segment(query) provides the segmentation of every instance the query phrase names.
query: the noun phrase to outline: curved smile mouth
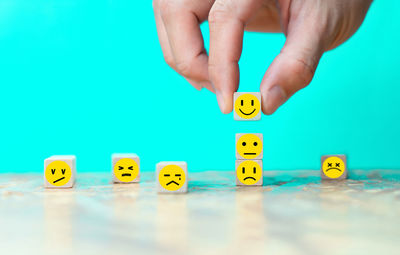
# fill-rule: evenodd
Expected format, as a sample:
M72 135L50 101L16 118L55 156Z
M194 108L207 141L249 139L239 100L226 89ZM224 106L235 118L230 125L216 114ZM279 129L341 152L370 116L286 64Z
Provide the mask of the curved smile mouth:
M249 177L244 178L244 182L245 181L248 179L251 179L255 181L257 180L253 177L247 176Z
M55 183L56 183L66 178L64 177L58 179L54 181L52 182Z
M174 181L171 181L167 183L166 186L167 186L173 183L178 186L180 185L178 183Z
M124 173L123 172L122 177L128 176L131 176L131 174L129 173Z
M341 172L342 172L342 170L338 168L329 168L325 171L328 172L330 170L337 170Z
M254 113L256 109L252 109L254 110L250 113L247 113L243 112L239 107L239 111L243 114L246 115L250 115Z

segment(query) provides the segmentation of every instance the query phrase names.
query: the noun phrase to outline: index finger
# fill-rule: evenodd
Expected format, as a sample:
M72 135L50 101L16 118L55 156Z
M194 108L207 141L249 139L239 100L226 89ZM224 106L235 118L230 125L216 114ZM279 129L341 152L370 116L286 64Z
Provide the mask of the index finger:
M209 16L210 38L209 67L209 77L216 91L218 103L222 112L227 113L231 112L233 108L233 93L237 90L239 83L239 69L238 62L240 58L242 50L242 44L245 25L247 21L251 16L262 4L262 0L257 0L239 1L241 0L231 1L217 0L211 9Z

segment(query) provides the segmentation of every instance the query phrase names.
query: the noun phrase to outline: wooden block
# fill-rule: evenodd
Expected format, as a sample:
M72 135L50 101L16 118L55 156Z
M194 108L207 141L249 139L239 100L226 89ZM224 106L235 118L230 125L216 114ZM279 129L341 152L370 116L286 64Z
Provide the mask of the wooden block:
M262 160L236 160L236 169L235 173L236 179L236 185L239 186L262 186L263 182Z
M345 155L327 155L321 157L321 168L320 173L321 175L321 179L325 180L344 179L348 179L347 160Z
M252 133L246 134L242 133L238 133L237 135L236 133L236 159L262 159L263 157L263 135L260 133Z
M57 156L52 156L44 160L44 188L69 188L73 187L76 179L76 157L72 155L55 155Z
M187 164L186 162L178 161L172 161L168 162L161 162L156 165L156 171L157 193L186 193L188 190L188 183Z
M235 92L234 95L234 120L245 121L249 121L260 120L261 118L261 93L259 92Z
M114 183L138 183L140 180L140 159L137 154L132 153L126 154L116 153L112 155L112 177Z

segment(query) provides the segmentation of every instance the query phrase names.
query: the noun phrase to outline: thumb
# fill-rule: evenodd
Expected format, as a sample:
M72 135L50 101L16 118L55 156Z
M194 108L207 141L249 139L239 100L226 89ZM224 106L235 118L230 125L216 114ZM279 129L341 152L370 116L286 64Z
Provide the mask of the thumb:
M280 53L274 60L263 77L260 88L262 96L262 109L265 114L272 114L295 93L309 84L313 77L319 61L324 51L323 43L321 37L309 26L304 25L300 28L294 28L288 31L287 39Z

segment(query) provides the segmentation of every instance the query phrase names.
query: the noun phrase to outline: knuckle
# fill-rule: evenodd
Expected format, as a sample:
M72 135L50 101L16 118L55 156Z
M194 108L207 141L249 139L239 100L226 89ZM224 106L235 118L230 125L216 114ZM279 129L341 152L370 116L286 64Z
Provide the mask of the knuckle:
M293 59L293 61L289 62L287 68L292 73L292 77L296 77L298 83L299 83L303 86L305 86L309 84L314 76L315 70L314 64L310 64L303 60L299 59Z
M172 56L168 55L164 55L164 59L165 61L168 65L169 66L174 69L175 69L175 62Z
M183 60L176 63L176 68L177 72L185 77L189 78L192 76L193 72L192 63L193 63L193 59L189 60Z
M220 23L221 22L225 21L228 17L229 13L230 13L227 6L226 1L216 1L212 7L209 13L208 20L211 25Z

